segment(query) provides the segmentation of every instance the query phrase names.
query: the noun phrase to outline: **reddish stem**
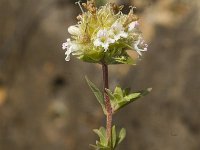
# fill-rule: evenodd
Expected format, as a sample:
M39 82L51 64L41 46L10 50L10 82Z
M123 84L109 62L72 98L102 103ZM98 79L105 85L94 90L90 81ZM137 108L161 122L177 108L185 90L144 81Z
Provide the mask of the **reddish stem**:
M108 65L107 65L103 63L102 62L103 78L103 83L104 95L105 105L107 113L106 128L106 133L108 141L110 140L112 132L112 108L109 96L108 95L106 89L110 88L109 87L108 82Z

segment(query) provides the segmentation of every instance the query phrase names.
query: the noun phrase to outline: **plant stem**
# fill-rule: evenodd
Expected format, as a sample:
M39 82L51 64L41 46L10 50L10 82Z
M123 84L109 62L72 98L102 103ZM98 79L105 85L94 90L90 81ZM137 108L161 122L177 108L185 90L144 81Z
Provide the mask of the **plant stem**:
M110 99L106 91L106 89L110 88L109 87L108 82L108 65L107 65L104 63L102 63L103 79L103 85L104 95L105 105L107 113L106 126L106 133L108 141L111 141L112 144L111 138L112 130L112 108L111 104Z

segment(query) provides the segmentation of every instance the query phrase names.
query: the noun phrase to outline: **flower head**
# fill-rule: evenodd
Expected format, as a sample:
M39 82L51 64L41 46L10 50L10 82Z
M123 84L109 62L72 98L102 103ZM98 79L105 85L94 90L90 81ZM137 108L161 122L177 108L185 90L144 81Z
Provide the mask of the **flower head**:
M78 2L82 12L77 18L78 22L77 24L69 27L68 31L71 35L71 40L69 39L62 45L63 49L66 49L66 60L69 61L70 59L70 54L76 55L78 59L88 62L99 63L103 62L107 64L119 64L123 63L124 64L128 63L129 64L134 62L131 58L126 51L131 48L136 51L141 55L141 51L147 51L147 45L145 45L138 27L139 26L138 19L133 12L133 7L128 14L123 14L121 10L122 10L123 6L118 6L114 4L107 4L98 8L96 6L93 0L88 0L87 3L82 3L83 9L80 2Z

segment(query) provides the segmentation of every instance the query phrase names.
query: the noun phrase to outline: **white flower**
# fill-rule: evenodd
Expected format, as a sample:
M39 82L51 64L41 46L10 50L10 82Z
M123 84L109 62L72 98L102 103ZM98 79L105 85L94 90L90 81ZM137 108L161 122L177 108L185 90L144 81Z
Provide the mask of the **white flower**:
M74 26L70 26L68 29L68 32L72 35L79 35L81 33L79 27L75 25Z
M67 42L63 43L62 46L63 51L64 49L68 49L69 45L71 41L68 37Z
M125 31L124 33L124 28L121 23L120 23L116 21L111 27L110 31L109 31L111 36L113 37L115 41L119 40L122 36L122 38L127 38L128 35Z
M107 30L105 29L101 30L99 30L97 34L97 37L93 43L96 47L101 46L106 50L104 51L107 51L109 46L109 44L116 42L115 41L115 40L109 37L109 34Z
M78 44L77 44L73 41L71 41L68 37L67 42L63 43L62 45L62 49L67 49L67 51L65 53L66 56L65 60L68 61L70 60L70 54L78 50L79 50L79 48Z
M130 31L132 31L139 26L139 25L138 21L133 21L135 22L131 22L128 27L128 31L132 32Z
M142 56L142 53L140 52L144 51L148 51L147 50L148 45L145 43L144 39L140 36L136 42L135 42L133 46L134 46L134 48L139 55Z

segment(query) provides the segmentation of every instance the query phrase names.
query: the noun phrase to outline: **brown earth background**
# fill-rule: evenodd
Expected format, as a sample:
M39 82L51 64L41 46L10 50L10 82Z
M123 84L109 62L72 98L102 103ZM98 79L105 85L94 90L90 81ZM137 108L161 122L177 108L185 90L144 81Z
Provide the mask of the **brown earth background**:
M89 144L94 144L97 137L92 131L92 129L105 125L105 119L98 103L86 83L84 76L86 75L101 88L102 78L100 66L92 64L84 63L74 58L69 62L65 62L64 52L61 48L61 45L69 35L67 31L68 26L76 23L76 16L81 12L73 0L0 0L0 150L89 150ZM125 87L131 87L136 90L152 87L153 91L149 95L130 105L114 116L114 121L118 128L125 127L127 130L127 136L125 141L120 145L119 150L200 150L200 29L200 0L138 0L130 1L126 0L122 1L115 1L126 6L127 9L130 4L137 6L137 14L140 16L141 28L149 45L149 51L145 53L142 61L139 61L137 66L128 66L124 65L116 66L110 66L110 84L111 88L119 84Z

